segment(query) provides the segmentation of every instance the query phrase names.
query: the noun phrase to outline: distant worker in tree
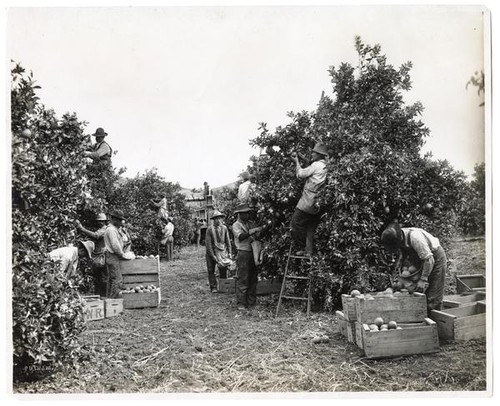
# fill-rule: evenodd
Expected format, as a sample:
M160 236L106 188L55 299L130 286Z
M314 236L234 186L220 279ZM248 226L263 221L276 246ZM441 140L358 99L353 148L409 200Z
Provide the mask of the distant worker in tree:
M396 269L400 275L400 279L405 282L405 286L410 287L416 291L426 294L428 313L432 310L441 310L443 300L445 276L447 268L447 260L446 255L437 238L420 228L401 228L398 223L392 223L382 233L381 240L384 247L389 251L398 254L398 259L396 263ZM413 272L405 270L406 275L402 272L401 267L404 263L421 265L414 267Z
M240 176L243 181L238 188L238 199L241 204L245 203L253 206L254 201L255 187L256 189L255 180L255 175L248 173L250 172L244 171Z
M160 220L162 219L167 220L169 216L168 209L168 203L166 194L164 194L160 200L156 200L150 199L150 201L153 205L155 207L158 209L158 216Z
M88 157L96 161L110 160L112 155L112 150L108 143L103 139L108 135L103 128L97 128L95 133L91 135L96 138L96 142L93 146L91 151L85 151L84 156Z
M54 262L59 263L61 271L65 272L68 277L75 276L80 258L91 258L95 247L94 243L91 241L78 241L76 246L72 246L62 247L49 252L48 257Z
M124 244L123 235L121 230L122 222L125 218L123 212L119 210L114 210L109 215L111 224L106 229L104 237L106 254L106 265L108 280L106 297L111 298L118 298L122 285L122 277L120 269L120 260L126 260L127 256L124 250Z
M299 251L296 252L297 255L311 256L313 252L313 244L314 234L321 218L320 208L318 202L318 195L325 183L327 174L326 161L328 154L326 146L318 143L313 149L311 154L312 162L308 167L302 169L296 152L292 153L292 158L296 165L296 174L297 178L306 180L301 197L297 205L291 221L291 235L294 242Z
M204 184L203 192L203 196L205 197L210 195L210 188L208 182L205 181Z
M105 264L105 249L104 236L108 221L106 215L103 213L99 213L95 218L98 228L96 231L92 231L83 227L80 221L76 219L76 228L81 232L91 238L95 244L95 248L93 252L92 263L92 268L94 280L95 293L101 296L105 296L106 292L106 286L107 278Z
M211 217L213 224L207 228L205 241L206 251L206 259L209 283L211 292L216 294L217 290L217 284L215 271L218 265L220 278L224 279L227 278L227 269L232 263L231 243L228 230L222 221L224 214L217 210L215 210Z
M165 246L166 250L166 260L168 261L172 260L173 256L173 247L174 239L173 234L175 228L171 218L166 219L161 219L164 224L162 228L162 238L160 242L161 245Z

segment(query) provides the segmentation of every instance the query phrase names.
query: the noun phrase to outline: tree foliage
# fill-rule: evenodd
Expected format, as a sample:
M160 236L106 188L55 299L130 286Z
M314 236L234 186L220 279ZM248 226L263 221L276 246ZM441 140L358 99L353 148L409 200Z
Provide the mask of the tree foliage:
M460 226L464 234L477 236L480 235L484 235L486 226L485 207L485 163L475 165L473 177L466 191L466 197L460 212Z
M345 292L355 287L365 291L378 289L389 284L391 258L380 248L379 239L383 228L395 219L405 226L420 226L435 234L444 242L455 230L457 210L461 203L465 186L465 174L454 170L447 161L433 161L430 156L421 157L420 150L429 131L419 118L424 107L419 103L408 105L403 100L403 93L411 89L410 61L396 68L389 64L379 45L367 46L357 36L355 44L360 63L355 67L345 63L329 69L333 90L332 96L322 96L316 112L289 113L290 123L271 132L261 123L261 134L251 142L266 151L266 157L254 158L254 167L258 172L259 217L261 222L270 222L273 226L268 235L268 256L263 268L264 274L273 275L281 272L290 242L288 230L291 217L302 190L303 183L295 178L295 170L289 155L293 150L303 156L302 162L307 164L307 155L315 142L323 142L328 146L330 154L327 181L320 198L323 211L322 221L316 233L317 253L314 266L316 305L329 307L338 302L340 292Z

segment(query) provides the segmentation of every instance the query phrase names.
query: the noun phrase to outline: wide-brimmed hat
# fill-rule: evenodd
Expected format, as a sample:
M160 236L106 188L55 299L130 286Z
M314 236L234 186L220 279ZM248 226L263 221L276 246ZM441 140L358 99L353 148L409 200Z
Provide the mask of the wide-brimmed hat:
M215 210L211 216L210 218L212 219L224 217L226 216L221 212L217 210Z
M90 241L79 241L76 243L84 247L86 251L89 258L91 258L93 253L95 249L95 245L94 242Z
M104 136L104 137L108 135L104 130L103 128L97 128L95 133L91 135L96 137L100 136Z
M322 155L327 156L329 155L327 147L323 144L319 143L317 143L314 147L312 151Z
M251 207L247 204L240 204L235 208L234 213L241 213L250 212L256 210L252 207Z
M398 223L392 223L384 230L381 236L381 241L385 248L391 251L396 251L400 248L403 238L403 233Z
M122 211L117 209L113 210L109 213L110 218L111 217L113 217L121 220L125 220L125 217Z
M96 216L95 220L98 221L107 221L107 217L105 213L100 213Z

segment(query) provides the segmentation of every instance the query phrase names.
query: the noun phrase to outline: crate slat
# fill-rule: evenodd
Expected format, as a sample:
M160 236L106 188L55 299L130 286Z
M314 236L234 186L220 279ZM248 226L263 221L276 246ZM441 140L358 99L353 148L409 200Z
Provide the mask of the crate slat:
M418 322L427 317L427 307L426 298L424 294L413 293L415 294L390 297L384 296L376 297L372 300L368 300L364 298L356 297L356 320L362 323L372 324L376 317L382 317L385 322L393 320L399 323L405 323Z
M123 305L125 309L133 309L154 307L158 307L160 303L160 295L158 291L153 292L141 293L123 293Z
M135 286L139 285L140 284L152 284L156 286L159 280L159 275L157 274L147 274L139 275L133 274L135 275L123 275L123 283L128 284L135 284Z

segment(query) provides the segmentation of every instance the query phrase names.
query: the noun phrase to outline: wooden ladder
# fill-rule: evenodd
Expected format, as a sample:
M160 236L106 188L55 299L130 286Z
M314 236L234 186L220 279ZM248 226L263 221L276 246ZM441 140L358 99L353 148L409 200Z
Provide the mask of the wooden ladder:
M304 256L292 255L292 244L290 247L288 255L284 274L281 288L277 307L276 312L276 317L278 316L279 310L281 305L282 299L286 299L303 301L307 301L307 305L306 316L309 317L310 312L312 291L311 280L310 275L308 270L307 276L292 275L290 274L292 266L290 261L299 260L302 265L302 261L306 260L309 265L313 262L310 256ZM283 294L285 293L287 280L301 280L306 281L307 297L301 296L290 296Z

